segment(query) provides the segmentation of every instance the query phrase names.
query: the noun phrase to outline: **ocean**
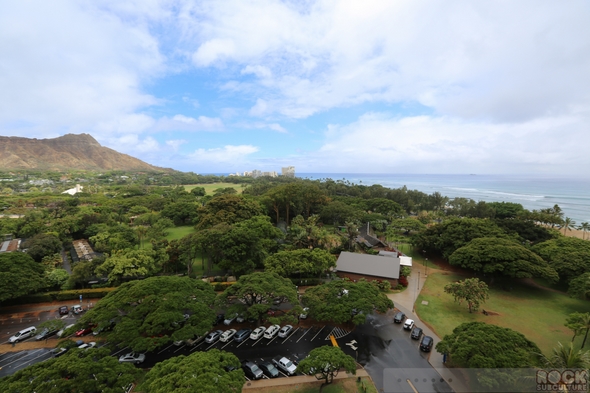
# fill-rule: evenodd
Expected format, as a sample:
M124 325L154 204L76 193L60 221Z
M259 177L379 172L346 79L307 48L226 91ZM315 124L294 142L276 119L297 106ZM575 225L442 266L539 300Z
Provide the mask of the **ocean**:
M556 204L563 210L564 216L573 219L577 225L583 222L590 222L590 179L579 179L555 177L503 175L432 175L380 174L327 173L297 173L296 176L301 178L316 179L348 180L352 183L367 185L379 184L388 188L399 188L405 186L409 189L416 190L429 194L437 191L448 198L461 197L469 198L476 201L495 202L508 202L519 203L528 210L537 210L552 207Z

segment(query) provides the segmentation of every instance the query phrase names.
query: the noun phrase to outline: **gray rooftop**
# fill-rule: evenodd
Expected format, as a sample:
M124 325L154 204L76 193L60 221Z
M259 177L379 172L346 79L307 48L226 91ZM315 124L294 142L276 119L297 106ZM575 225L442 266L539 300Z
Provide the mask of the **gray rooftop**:
M400 270L400 262L398 258L394 258L381 256L355 253L345 252L342 251L337 261L336 271L345 272L394 279L398 279Z

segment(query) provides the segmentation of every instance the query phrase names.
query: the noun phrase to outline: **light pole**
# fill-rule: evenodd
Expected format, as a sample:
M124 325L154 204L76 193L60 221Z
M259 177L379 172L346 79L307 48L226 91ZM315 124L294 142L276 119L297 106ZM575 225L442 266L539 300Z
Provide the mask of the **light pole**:
M425 277L427 277L428 260L428 259L429 258L425 258Z

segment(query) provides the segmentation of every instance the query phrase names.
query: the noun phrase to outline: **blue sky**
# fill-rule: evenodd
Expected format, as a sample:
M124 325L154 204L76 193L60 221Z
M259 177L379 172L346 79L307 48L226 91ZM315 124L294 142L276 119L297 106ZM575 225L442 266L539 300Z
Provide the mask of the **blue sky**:
M276 170L293 164L299 173L455 173L588 175L590 136L590 4L586 1L379 1L318 1L228 0L220 1L96 0L76 1L9 1L0 4L0 135L50 139L68 133L88 133L103 145L159 166L200 173L246 172L253 169Z

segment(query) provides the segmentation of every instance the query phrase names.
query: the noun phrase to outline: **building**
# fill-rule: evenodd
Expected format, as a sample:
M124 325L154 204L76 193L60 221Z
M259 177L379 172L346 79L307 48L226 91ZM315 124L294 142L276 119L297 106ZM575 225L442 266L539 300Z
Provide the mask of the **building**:
M82 192L83 186L80 186L80 184L76 184L77 185L73 188L65 191L61 193L64 194L74 195L78 193Z
M400 265L402 266L406 266L411 267L412 265L412 257L409 257L405 255L399 251L382 251L384 250L380 251L378 255L383 256L395 258L398 258L400 261Z
M20 247L21 239L14 239L12 238L12 234L6 234L2 236L4 237L3 241L0 242L0 253L17 251Z
M339 277L346 277L352 280L358 280L363 277L369 281L376 280L386 280L390 282L393 288L397 285L400 273L400 258L385 256L374 255L345 252L341 252L336 264L336 272Z
M295 177L295 167L293 166L290 166L286 167L282 167L281 170L281 175L287 177Z

